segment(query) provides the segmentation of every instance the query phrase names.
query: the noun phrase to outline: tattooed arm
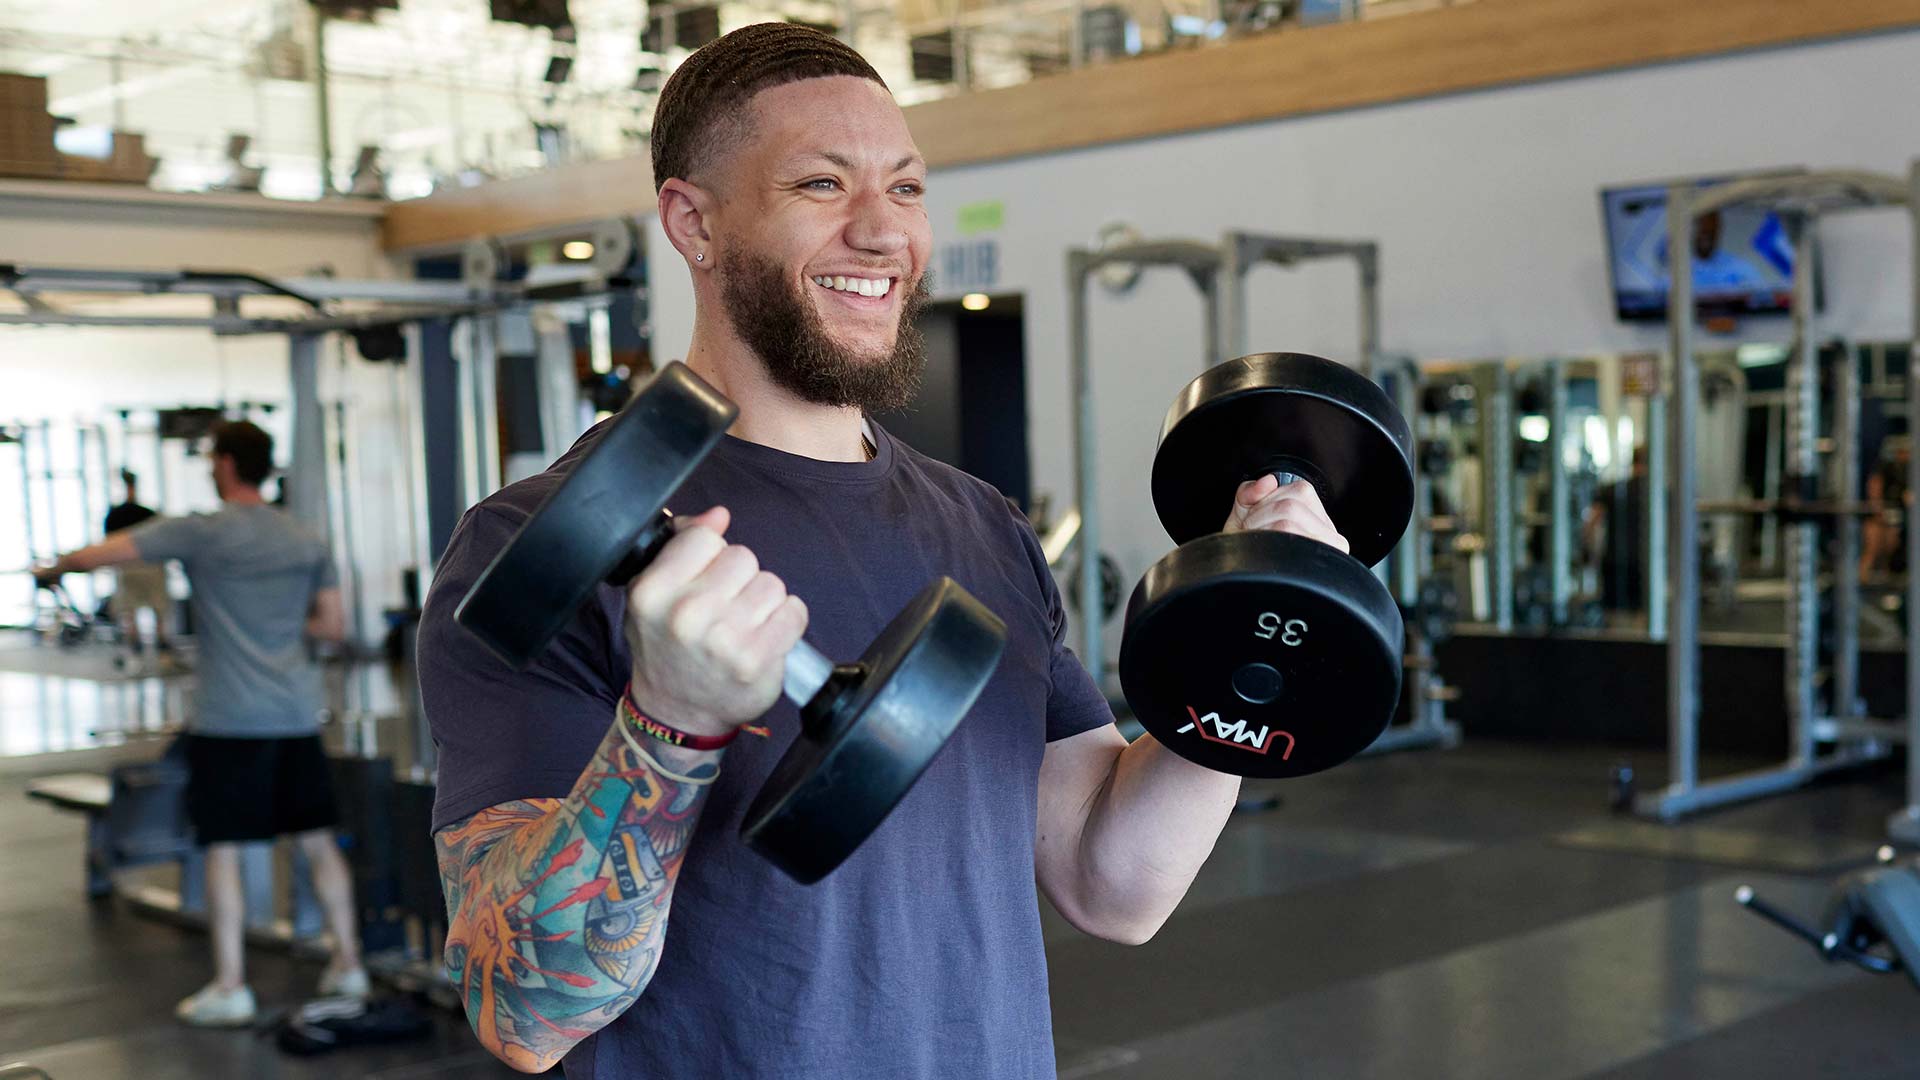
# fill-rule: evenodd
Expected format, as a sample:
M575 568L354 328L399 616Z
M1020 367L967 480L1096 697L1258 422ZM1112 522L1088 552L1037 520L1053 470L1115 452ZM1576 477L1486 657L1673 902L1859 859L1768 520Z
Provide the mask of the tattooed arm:
M444 959L481 1044L515 1069L534 1073L547 1069L583 1039L621 1014L642 992L655 968L676 879L707 788L664 779L636 757L617 728L610 728L590 764L565 799L520 800L496 805L440 831L435 839L450 916ZM680 750L654 740L647 748L668 770L698 776L715 769L720 753Z
M450 916L445 961L482 1045L515 1069L541 1072L633 1004L655 971L673 891L708 786L671 780L638 758L620 728L632 721L618 715L566 798L502 802L440 831L435 838ZM744 548L723 541L728 512L719 508L675 522L679 531L629 589L623 630L633 661L629 682L633 699L654 719L694 735L720 735L763 714L779 695L784 657L805 629L806 608ZM664 770L703 779L718 767L719 751L697 752L633 732Z

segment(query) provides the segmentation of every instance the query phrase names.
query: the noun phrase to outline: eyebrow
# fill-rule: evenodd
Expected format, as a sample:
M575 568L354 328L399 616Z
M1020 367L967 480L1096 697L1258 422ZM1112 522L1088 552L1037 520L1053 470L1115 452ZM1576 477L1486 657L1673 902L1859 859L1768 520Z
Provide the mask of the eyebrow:
M822 159L843 169L854 171L857 167L851 159L832 151L815 151L802 156L801 160L812 158ZM918 153L908 155L895 163L890 171L898 172L915 165L924 165L924 160Z

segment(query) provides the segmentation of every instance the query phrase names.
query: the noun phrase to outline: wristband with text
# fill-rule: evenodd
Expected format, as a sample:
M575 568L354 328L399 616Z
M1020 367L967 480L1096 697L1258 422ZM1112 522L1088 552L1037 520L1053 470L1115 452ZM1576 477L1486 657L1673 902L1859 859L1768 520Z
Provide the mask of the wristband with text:
M632 698L630 686L621 695L620 710L622 714L640 733L671 745L697 751L718 750L730 744L738 735L738 728L719 735L698 735L682 731L652 718L642 712Z

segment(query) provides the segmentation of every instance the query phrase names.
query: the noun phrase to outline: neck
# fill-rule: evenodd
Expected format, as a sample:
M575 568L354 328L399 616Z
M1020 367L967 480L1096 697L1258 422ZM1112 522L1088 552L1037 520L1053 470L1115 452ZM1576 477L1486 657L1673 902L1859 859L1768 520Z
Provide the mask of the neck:
M236 485L224 492L220 496L223 502L236 505L261 505L265 502L259 487Z
M739 407L739 416L728 432L737 438L816 460L858 462L868 460L863 441L863 418L859 408L822 405L806 401L771 379L762 360L715 318L702 313L698 317L686 360L687 365Z

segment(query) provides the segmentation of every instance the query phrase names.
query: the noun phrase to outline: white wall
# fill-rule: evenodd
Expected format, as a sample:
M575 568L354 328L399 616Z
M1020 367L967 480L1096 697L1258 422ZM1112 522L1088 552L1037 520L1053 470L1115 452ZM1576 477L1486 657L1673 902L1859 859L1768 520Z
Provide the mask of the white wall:
M986 199L1005 203L999 291L1025 293L1031 442L1035 490L1072 498L1064 250L1089 244L1107 221L1126 220L1150 236L1211 238L1228 229L1377 240L1382 246L1384 347L1424 358L1565 355L1661 347L1664 328L1622 325L1613 319L1597 190L1608 184L1791 165L1904 172L1920 151L1920 99L1911 74L1920 64L1920 32L1905 32L1619 72L940 171L931 178L929 200L937 243L954 239L957 207ZM1174 393L1200 369L1201 313L1196 291L1177 271L1151 272L1123 299L1094 290L1092 313L1104 543L1133 579L1170 546L1152 511L1145 482L1160 421ZM1883 213L1830 222L1825 233L1829 327L1858 339L1910 334L1909 243L1901 215ZM1330 264L1297 272L1261 268L1252 279L1251 346L1354 357L1357 312L1350 266ZM656 338L663 356L683 351L692 319L684 268L652 228ZM1763 339L1787 332L1777 320L1751 329Z

